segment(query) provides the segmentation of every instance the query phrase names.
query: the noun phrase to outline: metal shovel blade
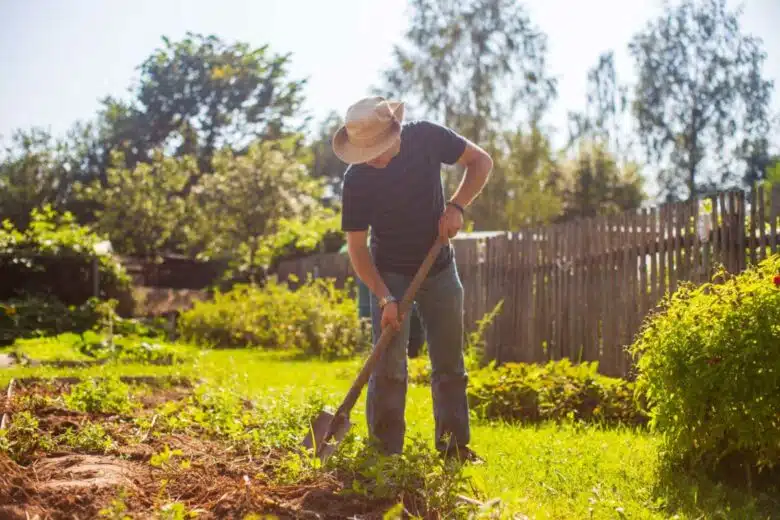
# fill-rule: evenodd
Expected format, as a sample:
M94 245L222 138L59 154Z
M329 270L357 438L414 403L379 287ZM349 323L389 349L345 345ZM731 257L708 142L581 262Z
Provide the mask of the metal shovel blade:
M349 430L351 426L349 419L342 415L335 415L323 410L311 424L310 430L302 444L306 448L310 450L315 450L316 455L323 463L334 452Z

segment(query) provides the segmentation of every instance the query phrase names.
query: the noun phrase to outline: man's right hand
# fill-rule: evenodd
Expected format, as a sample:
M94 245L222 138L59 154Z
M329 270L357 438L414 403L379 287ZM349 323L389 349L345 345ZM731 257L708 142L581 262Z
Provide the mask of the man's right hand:
M381 327L383 331L388 325L394 328L396 332L400 330L399 310L399 306L397 302L390 302L382 309Z

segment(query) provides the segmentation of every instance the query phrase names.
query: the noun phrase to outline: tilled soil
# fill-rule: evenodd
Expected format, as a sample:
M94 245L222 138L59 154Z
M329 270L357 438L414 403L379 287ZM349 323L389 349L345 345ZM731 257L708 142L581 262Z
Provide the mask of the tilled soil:
M114 415L75 412L49 403L30 406L32 395L53 395L66 391L70 383L17 385L14 402L26 396L27 409L38 419L40 430L56 436L71 428L78 428L86 421L101 424L114 440L117 447L105 454L76 451L40 450L21 466L0 450L0 519L75 519L100 518L100 512L121 496L125 514L133 518L157 518L162 505L175 501L198 513L197 518L243 518L251 513L279 518L379 518L394 503L341 494L344 484L330 474L320 472L315 480L286 486L273 484L266 476L283 454L271 452L255 458L247 451L240 453L231 445L215 440L186 435L139 436L137 428L130 420ZM151 416L154 407L167 401L182 399L189 394L189 388L173 387L141 393L139 400ZM189 466L156 467L150 463L152 455L163 451L167 445L171 450L181 449ZM12 422L15 410L7 404Z

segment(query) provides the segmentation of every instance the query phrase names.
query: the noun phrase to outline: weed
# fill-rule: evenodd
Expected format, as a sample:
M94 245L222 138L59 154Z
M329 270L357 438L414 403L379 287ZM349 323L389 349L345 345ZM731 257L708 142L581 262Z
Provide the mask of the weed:
M106 413L129 414L138 406L131 399L130 387L115 376L105 378L98 379L92 378L88 379L72 387L70 392L64 396L65 404L75 410L93 413Z
M97 423L87 422L80 428L76 430L69 428L63 433L55 439L58 444L63 444L71 448L82 452L103 454L108 452L114 447L114 443L112 439L105 430L101 424Z
M371 442L360 448L353 437L340 456L330 459L350 485L346 493L378 499L396 499L400 496L410 512L415 514L427 511L443 511L454 512L464 507L457 502L458 494L467 494L473 491L469 478L458 463L444 460L428 446L420 436L414 435L409 441L404 453L396 455L382 455Z
M184 520L197 517L197 512L195 511L188 510L186 506L180 502L170 502L172 503L167 503L161 506L159 510L159 518L162 520Z
M99 517L111 520L132 520L129 515L125 514L128 509L126 503L127 493L125 489L121 487L116 498L112 499L108 506L99 511Z
M19 464L23 465L32 461L39 451L49 451L53 445L51 437L39 430L39 420L27 410L13 414L10 427L6 431L0 432L0 448L8 454L10 458Z

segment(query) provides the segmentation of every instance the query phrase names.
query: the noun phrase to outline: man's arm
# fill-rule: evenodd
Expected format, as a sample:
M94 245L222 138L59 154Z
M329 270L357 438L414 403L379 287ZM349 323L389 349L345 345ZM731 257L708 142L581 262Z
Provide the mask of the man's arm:
M471 204L483 189L493 168L493 163L492 159L488 153L480 147L472 142L467 140L465 149L457 161L457 164L465 167L465 172L457 189L450 200L464 208Z
M391 294L384 283L380 275L370 254L367 243L367 231L348 231L346 234L348 252L353 268L358 276L379 300Z

